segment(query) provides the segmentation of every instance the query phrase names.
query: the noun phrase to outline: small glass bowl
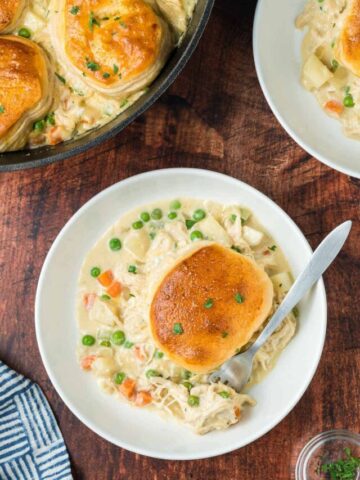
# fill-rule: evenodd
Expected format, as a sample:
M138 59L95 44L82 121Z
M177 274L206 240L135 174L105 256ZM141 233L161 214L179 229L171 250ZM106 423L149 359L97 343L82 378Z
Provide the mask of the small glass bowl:
M344 449L349 448L353 457L360 457L360 435L346 430L331 430L320 434L311 439L305 446L301 452L298 458L295 470L296 480L323 480L327 478L324 473L320 473L320 466L325 463L331 463L336 461L345 457ZM359 471L355 480L360 480L360 473Z

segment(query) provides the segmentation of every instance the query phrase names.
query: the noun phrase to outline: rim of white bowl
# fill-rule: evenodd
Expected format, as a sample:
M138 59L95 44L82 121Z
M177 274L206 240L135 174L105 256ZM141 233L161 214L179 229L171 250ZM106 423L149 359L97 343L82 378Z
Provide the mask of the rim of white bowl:
M262 430L254 434L245 442L240 438L238 442L234 442L227 446L220 445L215 449L209 449L206 453L198 454L174 454L168 455L158 451L135 447L125 441L121 441L96 426L90 419L85 417L73 403L67 397L57 380L47 359L40 329L40 293L46 278L46 270L52 258L53 252L61 241L63 236L82 214L82 212L88 209L100 199L118 188L119 184L127 184L136 183L140 178L180 173L192 175L196 174L214 178L219 178L239 184L242 189L254 192L266 202L271 204L272 208L279 211L292 229L296 230L299 236L303 240L305 248L312 254L312 250L306 238L294 221L290 218L288 214L272 200L260 191L236 178L217 172L203 169L191 168L170 168L150 171L132 176L122 180L101 191L85 203L66 223L57 236L49 250L42 267L36 291L35 304L35 327L37 342L43 364L48 375L57 393L68 408L84 425L104 439L117 446L132 452L153 458L168 460L195 460L219 456L236 450L252 443L266 434L281 422L293 409L302 397L309 386L317 370L322 354L326 336L327 322L327 303L325 287L322 277L318 283L320 289L321 301L323 312L322 333L317 352L314 352L315 360L313 368L309 373L300 392L288 407Z
M259 83L265 98L276 119L287 133L302 149L313 157L329 167L342 173L356 178L360 178L360 172L350 168L345 168L329 159L320 153L314 148L308 145L288 124L286 120L272 99L271 94L264 77L259 52L259 45L258 41L259 35L259 26L262 4L263 6L265 0L258 0L254 18L253 29L253 54L256 71Z

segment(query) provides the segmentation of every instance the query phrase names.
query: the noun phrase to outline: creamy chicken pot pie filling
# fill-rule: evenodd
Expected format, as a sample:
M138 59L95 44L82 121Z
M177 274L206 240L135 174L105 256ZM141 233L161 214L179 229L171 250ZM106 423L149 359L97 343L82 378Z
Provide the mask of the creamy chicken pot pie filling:
M196 0L120 0L116 2L109 0L35 0L11 2L7 0L0 7L0 34L9 33L16 34L36 44L43 50L52 66L52 75L55 85L51 104L46 112L33 120L31 133L18 128L17 135L23 137L22 145L32 148L43 145L54 145L84 134L109 122L134 103L146 90L148 86L160 72L172 50L180 43L196 4ZM0 103L0 143L2 118L7 106ZM0 89L9 81L0 75ZM20 147L10 145L3 150L13 150Z
M356 139L360 138L360 17L360 0L308 0L302 14L297 18L296 26L301 29L307 29L302 46L302 55L303 61L301 78L303 86L314 94L324 111L341 122L345 135Z
M273 285L273 301L269 317L292 285L292 277L281 250L261 227L249 210L238 206L225 206L214 202L191 199L178 200L157 202L124 215L93 247L84 261L80 274L77 313L79 333L78 358L81 368L92 373L103 390L137 407L147 407L174 418L190 427L196 433L203 434L215 429L224 429L238 422L246 405L254 405L254 401L246 392L238 393L228 386L220 383L210 383L208 374L192 372L171 360L154 342L149 323L149 310L156 287L169 269L180 259L202 246L219 245L251 260L270 277ZM277 357L296 332L296 311L288 316L256 356L250 384L260 381L273 366ZM239 317L246 304L246 296L240 290L230 299L239 309ZM171 327L173 335L185 338L184 324L174 321ZM200 307L209 311L216 308L216 299L205 298ZM226 342L230 334L224 331L219 333L219 341ZM246 349L258 335L259 330L242 349Z

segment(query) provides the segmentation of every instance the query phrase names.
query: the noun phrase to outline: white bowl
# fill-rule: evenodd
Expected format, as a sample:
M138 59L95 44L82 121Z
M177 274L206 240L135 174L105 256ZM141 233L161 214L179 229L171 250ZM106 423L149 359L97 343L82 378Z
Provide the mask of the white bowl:
M343 133L340 122L328 116L321 108L314 96L303 88L300 81L301 67L301 54L300 50L304 33L295 28L296 17L301 13L307 0L259 0L254 21L253 38L254 58L259 81L267 101L277 119L290 136L305 150L320 161L333 168L349 175L360 178L360 141L347 138Z
M293 221L273 202L255 189L233 178L209 171L192 169L168 169L141 174L118 183L100 193L83 206L69 221L61 231L51 248L44 263L38 284L35 309L37 338L43 362L54 387L71 411L88 427L114 444L140 454L163 459L198 459L222 454L246 445L263 435L279 423L297 403L307 388L315 372L322 352L326 329L326 297L322 279L300 305L299 328L297 334L282 354L276 367L262 382L250 391L258 403L254 408L249 408L240 423L224 431L198 436L179 424L165 420L153 412L132 407L115 398L102 393L91 375L86 374L78 367L75 355L77 331L74 313L78 274L84 257L95 241L124 213L139 205L158 200L186 196L210 199L225 203L237 203L249 207L283 250L295 275L299 274L312 253L309 244Z

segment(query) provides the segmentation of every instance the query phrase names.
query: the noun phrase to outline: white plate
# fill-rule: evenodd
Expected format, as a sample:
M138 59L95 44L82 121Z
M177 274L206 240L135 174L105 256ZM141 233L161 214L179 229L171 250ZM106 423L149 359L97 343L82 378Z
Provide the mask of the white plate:
M63 228L51 248L43 266L38 285L35 309L37 338L43 362L50 378L60 396L73 413L88 427L112 443L137 453L164 459L197 459L223 454L248 444L266 433L281 421L297 403L308 386L315 372L322 352L326 329L326 299L323 281L319 282L300 307L300 324L299 331L281 356L276 367L261 384L253 388L251 392L258 402L255 408L249 408L241 422L225 431L198 436L179 424L163 419L155 413L129 406L117 399L102 393L91 375L86 374L78 367L75 356L77 333L74 313L78 274L84 257L95 241L124 213L139 205L158 200L186 196L210 199L225 203L238 203L251 209L283 250L295 275L299 274L312 252L306 240L296 225L275 203L253 188L235 179L210 171L191 169L170 169L145 173L120 182L98 194L80 209Z
M360 178L360 141L347 138L343 133L341 124L335 119L329 117L321 108L314 96L303 88L300 82L301 66L301 55L300 50L304 33L295 28L296 17L301 13L307 0L259 0L254 22L253 39L254 57L258 78L264 94L274 114L285 130L303 149L322 162L335 169L352 176Z

